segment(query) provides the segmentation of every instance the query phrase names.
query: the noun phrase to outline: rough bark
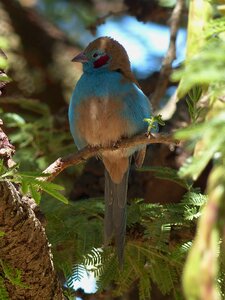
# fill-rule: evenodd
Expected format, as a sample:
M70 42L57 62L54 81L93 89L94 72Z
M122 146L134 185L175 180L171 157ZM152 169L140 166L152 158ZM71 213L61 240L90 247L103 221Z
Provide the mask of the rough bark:
M9 182L0 182L0 230L4 232L4 236L0 240L0 257L4 264L11 268L20 270L22 275L20 284L14 284L6 277L4 281L11 300L17 300L21 299L38 300L63 299L62 291L53 266L50 247L43 227L35 215L33 211L20 195L13 184Z
M58 281L56 272L53 265L50 246L43 226L35 213L37 207L34 201L27 197L22 197L18 190L18 186L8 181L0 181L0 231L4 233L0 240L0 273L4 280L4 283L9 295L10 299L15 300L41 300L59 300L64 299L59 281ZM5 165L8 165L8 161L12 161L11 157L13 150L6 135L0 128L0 158L4 158ZM15 283L12 279L17 268L21 273L21 279ZM7 274L6 268L12 269L11 275Z

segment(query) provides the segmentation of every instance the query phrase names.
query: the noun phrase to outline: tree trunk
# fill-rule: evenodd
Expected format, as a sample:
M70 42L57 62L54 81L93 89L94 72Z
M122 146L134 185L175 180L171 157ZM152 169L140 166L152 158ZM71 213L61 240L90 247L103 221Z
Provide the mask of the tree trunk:
M40 221L35 214L37 207L33 199L26 197L22 197L16 185L8 181L0 181L0 231L2 236L0 238L0 276L3 280L10 299L14 300L55 300L64 299L60 285L53 264L51 251L45 231ZM6 165L11 161L12 147L3 131L0 129L0 158L3 158Z

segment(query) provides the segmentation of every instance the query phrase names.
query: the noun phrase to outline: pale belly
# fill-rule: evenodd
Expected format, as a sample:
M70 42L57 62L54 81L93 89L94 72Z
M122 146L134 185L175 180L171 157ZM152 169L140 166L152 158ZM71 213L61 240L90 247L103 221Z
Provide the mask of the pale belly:
M93 98L80 104L77 114L78 116L77 125L80 136L90 145L99 145L106 146L111 145L123 137L132 135L132 126L128 121L121 117L121 112L123 109L123 104L118 101L112 101L111 99L105 100L107 99L102 100L98 98Z

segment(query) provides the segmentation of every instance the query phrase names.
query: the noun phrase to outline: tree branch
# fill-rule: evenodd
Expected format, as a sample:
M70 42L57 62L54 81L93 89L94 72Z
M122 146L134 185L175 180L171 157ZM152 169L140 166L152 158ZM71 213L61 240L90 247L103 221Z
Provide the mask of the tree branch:
M49 166L43 173L50 175L43 178L43 180L50 181L54 179L61 172L68 167L78 164L90 158L91 157L100 155L104 151L108 150L115 151L119 149L125 149L141 145L154 144L160 143L165 144L173 144L178 145L179 141L174 139L172 135L162 135L158 134L144 135L142 134L131 138L127 138L120 141L115 145L113 145L106 147L87 147L75 153L58 159Z
M176 4L173 10L170 20L170 40L168 49L166 55L163 60L158 81L153 95L151 98L151 100L153 107L157 107L157 105L160 100L163 96L166 90L171 72L172 70L172 63L176 57L176 39L179 26L184 5L184 0L177 0Z

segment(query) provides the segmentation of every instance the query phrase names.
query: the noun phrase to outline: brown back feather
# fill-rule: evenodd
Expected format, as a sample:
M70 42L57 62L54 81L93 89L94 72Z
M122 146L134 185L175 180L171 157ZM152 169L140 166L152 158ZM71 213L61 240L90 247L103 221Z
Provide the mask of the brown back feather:
M113 71L118 71L122 73L126 79L130 80L138 85L138 83L136 79L131 71L131 68L129 58L126 51L122 45L118 42L112 38L108 37L100 37L89 44L84 51L84 53L86 52L90 52L94 50L102 50L112 58L109 64L109 69Z

